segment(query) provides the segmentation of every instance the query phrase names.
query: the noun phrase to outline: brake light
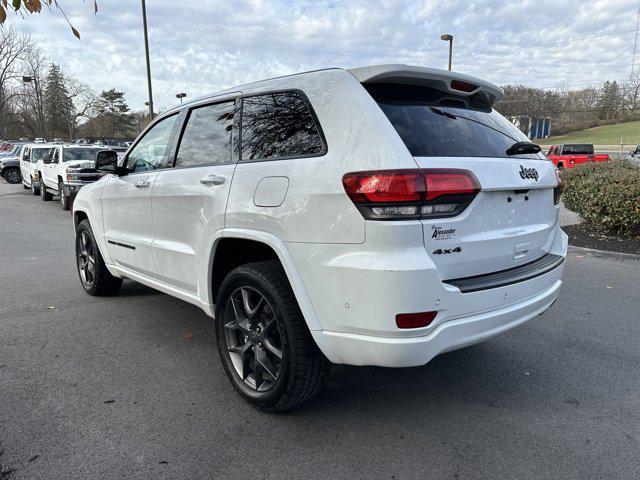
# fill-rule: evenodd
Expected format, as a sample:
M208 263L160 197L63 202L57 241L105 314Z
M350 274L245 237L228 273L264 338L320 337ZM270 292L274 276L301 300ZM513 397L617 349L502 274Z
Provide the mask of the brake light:
M465 82L458 80L452 80L450 86L451 84L451 89L465 92L469 93L477 89L478 87L479 86L475 85Z
M554 189L554 203L556 206L559 202L564 188L564 183L561 176L560 171L556 168L555 172L557 180L557 185Z
M466 170L450 169L416 169L412 170L394 170L357 172L344 174L343 183L346 193L358 208L365 218L379 220L391 220L421 218L440 218L458 215L470 204L480 190L480 185L472 172Z
M437 315L438 311L429 311L431 312L412 313L404 314L400 314L396 315L396 325L400 328L404 329L411 328L418 328L425 327L431 324Z

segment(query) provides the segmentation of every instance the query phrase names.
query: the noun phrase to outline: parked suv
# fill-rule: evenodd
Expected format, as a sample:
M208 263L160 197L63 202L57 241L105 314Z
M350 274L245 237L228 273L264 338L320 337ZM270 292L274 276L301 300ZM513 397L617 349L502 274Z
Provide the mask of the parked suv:
M24 148L24 143L13 143L7 151L2 155L0 155L0 174L8 183L13 184L21 183L22 180L20 168L20 155Z
M114 152L100 152L96 167L110 174L81 190L74 205L77 266L82 286L92 296L115 293L127 277L197 305L214 318L220 357L233 386L250 404L268 411L286 410L313 396L321 386L331 363L404 367L424 365L438 354L482 341L541 315L558 298L568 239L558 226L559 186L555 166L515 127L491 107L503 94L494 84L458 73L401 65L385 65L348 70L330 69L283 77L233 88L183 105L158 117L138 138L120 162Z
M37 162L43 159L45 155L51 150L51 145L41 144L28 144L23 146L20 155L20 171L22 179L22 183L25 189L30 189L34 195L40 195L40 187L38 182L35 177L35 173L37 168Z
M50 152L37 162L37 179L40 183L42 199L49 202L54 195L58 195L63 209L68 210L80 188L99 179L103 174L95 170L95 160L98 152L105 150L105 147L98 147L71 145L56 145L50 148Z

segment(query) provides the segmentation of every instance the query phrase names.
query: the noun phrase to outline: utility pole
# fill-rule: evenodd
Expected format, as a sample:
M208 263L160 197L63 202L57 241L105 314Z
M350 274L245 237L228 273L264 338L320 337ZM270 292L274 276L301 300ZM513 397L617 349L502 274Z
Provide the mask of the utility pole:
M33 83L35 91L36 99L36 114L39 134L41 138L45 137L44 131L44 127L43 108L41 94L37 78L37 75L31 76L24 75L21 80L25 83Z
M444 41L448 41L449 43L449 53L448 66L448 70L451 71L452 69L452 51L453 35L448 34L444 34L439 38Z
M148 90L148 94L149 100L148 99L149 112L150 120L152 121L154 117L153 103L152 94L152 83L151 78L150 59L149 54L148 35L147 28L146 7L145 0L141 0L142 6L143 26L144 36L145 52L147 75Z
M635 38L632 58L631 71L630 77L632 78L634 74L635 66L635 61L638 42L639 31L640 23L640 3L639 1L637 8L637 14L636 25Z

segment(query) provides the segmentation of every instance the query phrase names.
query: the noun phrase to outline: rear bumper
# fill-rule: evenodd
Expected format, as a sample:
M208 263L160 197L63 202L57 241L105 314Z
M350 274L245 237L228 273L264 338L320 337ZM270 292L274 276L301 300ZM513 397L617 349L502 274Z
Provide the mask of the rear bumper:
M552 305L559 293L568 243L566 234L557 226L550 234L546 251L558 261L535 277L522 277L513 283L509 282L489 288L464 292L459 287L440 280L437 269L422 246L421 228L413 239L407 223L406 230L394 238L396 248L375 249L369 246L293 244L287 245L297 267L321 328L310 331L320 349L334 363L399 367L423 365L440 353L482 341L536 317ZM437 311L437 316L427 328L399 329L395 321L396 314ZM405 228L399 225L394 230Z
M439 354L468 346L491 338L538 316L548 309L556 301L562 282L557 280L550 288L528 300L493 311L441 323L432 332L425 336L409 338L388 338L324 331L312 332L315 340L321 349L332 362L355 365L369 365L389 367L408 367L424 365Z

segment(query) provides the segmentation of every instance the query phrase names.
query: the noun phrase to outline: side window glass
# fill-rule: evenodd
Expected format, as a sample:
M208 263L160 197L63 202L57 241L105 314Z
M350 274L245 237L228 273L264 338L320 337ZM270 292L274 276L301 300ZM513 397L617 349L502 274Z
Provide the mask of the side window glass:
M319 128L311 111L304 98L300 94L292 92L276 93L246 97L243 101L241 132L241 151L243 160L268 159L322 155L325 149Z
M165 153L178 115L173 115L162 120L153 126L136 145L127 157L127 168L136 172L154 170L162 167Z
M23 152L22 160L25 161L29 161L29 155L30 151L29 148L25 148Z
M235 101L194 108L190 113L181 139L176 158L175 166L210 165L232 163L231 144L231 136L235 107Z
M55 149L53 155L52 159L52 163L58 163L59 155L59 149Z

